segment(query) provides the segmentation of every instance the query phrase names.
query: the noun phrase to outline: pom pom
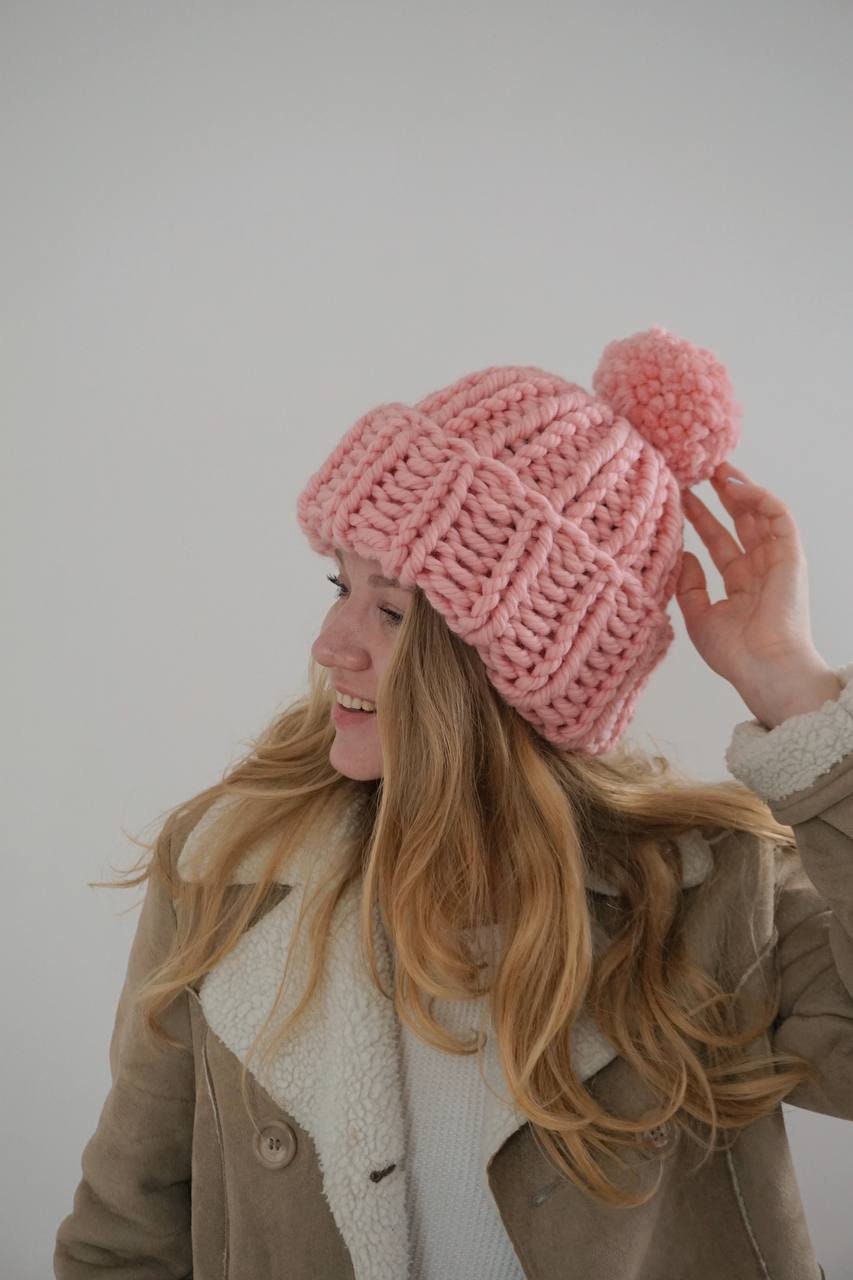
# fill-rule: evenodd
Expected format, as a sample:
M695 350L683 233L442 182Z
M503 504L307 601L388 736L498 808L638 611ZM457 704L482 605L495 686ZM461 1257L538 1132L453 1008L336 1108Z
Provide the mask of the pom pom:
M711 351L696 346L658 326L606 345L592 381L594 391L662 453L682 489L708 478L739 441L741 406L735 401L727 372Z

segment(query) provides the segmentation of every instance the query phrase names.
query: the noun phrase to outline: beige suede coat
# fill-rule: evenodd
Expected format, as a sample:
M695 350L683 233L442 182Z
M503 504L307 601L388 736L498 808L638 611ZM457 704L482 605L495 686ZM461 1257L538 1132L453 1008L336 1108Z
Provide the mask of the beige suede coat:
M325 871L338 846L330 837L304 846L270 905L226 958L172 1006L164 1021L189 1054L150 1044L129 1001L139 981L168 951L176 927L175 902L161 886L149 881L109 1047L113 1084L82 1158L82 1176L56 1238L54 1271L59 1280L163 1280L189 1276L199 1280L404 1280L409 1275L403 1114L395 1012L353 958L357 953L357 898L341 902L317 1015L299 1026L264 1075L248 1075L251 1121L240 1097L240 1065L275 993L298 908L314 871ZM850 664L840 699L769 730L752 720L737 725L726 755L729 771L767 799L775 816L795 831L798 855L785 859L778 845L733 832L691 832L680 840L689 946L711 973L762 995L767 983L780 982L780 1011L770 1031L754 1047L801 1053L821 1068L822 1084L800 1086L785 1102L853 1121L853 688ZM528 1280L819 1280L825 1274L815 1256L796 1182L781 1107L741 1133L731 1151L714 1155L700 1172L687 1176L698 1152L669 1125L649 1130L641 1150L625 1156L644 1190L661 1181L653 1199L636 1210L609 1209L586 1197L547 1163L508 1097L490 1034L482 1063L500 1098L490 1095L478 1152L489 1188ZM584 1015L571 1031L577 1075L606 1109L638 1119L655 1101L593 1023ZM171 854L178 876L199 876L220 804L190 830L174 823ZM608 944L601 906L613 888L589 875L588 892L596 952ZM374 936L385 982L393 972L388 940L374 915ZM240 866L234 880L252 881L266 851L259 845ZM299 953L290 990L301 992L308 958Z

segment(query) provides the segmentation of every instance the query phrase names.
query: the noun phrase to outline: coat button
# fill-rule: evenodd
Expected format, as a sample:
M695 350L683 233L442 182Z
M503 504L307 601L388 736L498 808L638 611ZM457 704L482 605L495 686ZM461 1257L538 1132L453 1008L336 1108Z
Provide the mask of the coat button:
M254 1147L256 1156L265 1167L275 1169L284 1167L292 1161L296 1152L296 1136L291 1127L283 1122L271 1121L255 1134Z
M675 1133L675 1128L671 1123L655 1125L643 1134L643 1141L645 1146L652 1151L661 1154L673 1144Z

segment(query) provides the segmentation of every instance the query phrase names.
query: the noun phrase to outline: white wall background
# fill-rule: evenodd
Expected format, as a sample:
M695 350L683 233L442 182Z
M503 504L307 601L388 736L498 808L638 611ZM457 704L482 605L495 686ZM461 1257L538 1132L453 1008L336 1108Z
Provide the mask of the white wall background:
M87 888L138 855L121 830L152 835L161 812L217 778L262 724L305 686L309 646L333 593L294 519L297 492L357 416L381 401L414 399L488 363L534 363L587 385L606 341L658 323L714 350L726 364L746 414L734 462L792 506L809 559L815 645L833 666L853 659L850 546L853 261L850 254L853 10L844 0L593 3L303 0L299 3L3 2L1 15L2 251L4 843L2 1126L2 1273L22 1280L49 1275L55 1230L70 1208L81 1156L109 1087L108 1041L141 895ZM750 712L692 648L673 600L676 641L644 693L630 733L704 777L726 777L723 754L732 726ZM853 1273L850 1221L853 1145L849 1124L784 1108L817 1254L830 1280ZM691 528L686 543L701 556L715 600L723 586ZM698 492L727 520L707 483Z

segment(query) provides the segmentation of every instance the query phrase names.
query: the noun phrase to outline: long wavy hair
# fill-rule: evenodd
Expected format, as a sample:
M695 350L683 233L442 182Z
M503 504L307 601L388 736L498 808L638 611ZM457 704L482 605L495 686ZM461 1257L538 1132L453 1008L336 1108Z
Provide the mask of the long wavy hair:
M383 777L366 782L345 777L331 765L333 688L319 664L309 663L309 692L275 717L223 779L172 810L152 843L128 837L146 851L122 879L92 885L130 888L159 875L176 903L178 926L171 952L134 994L147 1031L176 1046L158 1020L187 984L195 983L234 947L255 920L305 832L348 811L358 816L344 842L343 860L300 910L297 935L308 907L320 902L311 924L311 965L303 996L267 1044L264 1063L305 1012L321 978L331 917L348 885L360 883L361 948L374 983L409 1027L427 1043L449 1054L477 1054L480 1043L459 1042L432 1017L422 998L487 998L500 1060L514 1103L528 1118L535 1141L558 1173L603 1204L621 1208L644 1204L654 1193L634 1195L608 1179L593 1153L615 1158L652 1125L670 1121L696 1139L707 1160L723 1133L733 1134L772 1111L802 1080L817 1078L813 1064L795 1054L756 1055L756 1044L778 1012L778 980L760 1007L746 1007L742 974L704 972L684 947L680 856L672 840L688 830L748 832L793 858L797 852L791 828L778 823L763 800L738 782L703 783L684 776L664 758L623 745L606 755L589 757L553 746L496 694L477 652L460 640L418 590L401 625L376 698ZM636 1121L606 1111L573 1072L568 1031L583 1005L660 1105ZM224 794L239 800L199 882L175 876L169 840L178 828L185 832ZM370 914L376 901L396 954L393 991L384 990L374 951ZM251 846L272 834L274 853L252 884L231 884L232 873ZM503 946L486 982L469 932L499 923ZM279 1006L288 969L285 963L277 999L252 1045L241 1075L244 1103L247 1067ZM617 888L617 896L586 893L585 872L591 867ZM607 929L608 947L594 960L593 912Z

